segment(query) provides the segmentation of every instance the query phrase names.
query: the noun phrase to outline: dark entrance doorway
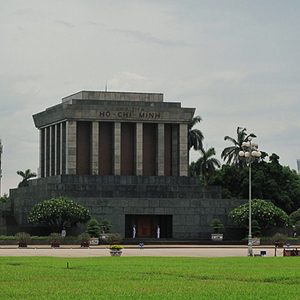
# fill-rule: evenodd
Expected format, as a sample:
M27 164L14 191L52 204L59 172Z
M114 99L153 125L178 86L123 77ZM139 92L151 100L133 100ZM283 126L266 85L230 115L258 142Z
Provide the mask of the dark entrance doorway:
M125 215L125 238L133 238L134 225L136 232L136 238L157 238L157 228L159 227L160 234L160 238L172 238L172 215Z

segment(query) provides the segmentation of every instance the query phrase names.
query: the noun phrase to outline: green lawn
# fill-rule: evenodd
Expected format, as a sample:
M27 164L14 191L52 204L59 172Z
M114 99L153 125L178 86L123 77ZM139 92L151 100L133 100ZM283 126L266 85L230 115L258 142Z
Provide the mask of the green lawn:
M29 257L0 257L0 299L142 299L279 299L300 299L300 259L296 257L211 258L131 257L68 258ZM67 270L67 261L70 265Z

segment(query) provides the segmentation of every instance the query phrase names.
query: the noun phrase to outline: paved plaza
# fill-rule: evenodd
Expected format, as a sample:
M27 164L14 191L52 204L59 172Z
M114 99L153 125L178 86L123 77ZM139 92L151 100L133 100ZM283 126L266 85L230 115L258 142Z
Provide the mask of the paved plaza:
M188 257L236 257L247 256L247 246L193 246L189 245L183 246L182 245L178 246L146 246L142 249L136 246L131 246L126 246L123 250L123 256L137 256L135 257L143 256ZM0 256L42 256L65 257L92 257L109 256L110 254L108 249L106 246L102 246L86 248L81 248L77 246L63 246L60 248L51 248L48 246L30 246L27 248L19 248L16 246L2 246L0 249ZM261 251L266 251L266 256L270 257L275 255L275 249L271 246L260 246L258 247L254 247L254 254L260 254ZM283 249L277 249L277 256L283 256Z

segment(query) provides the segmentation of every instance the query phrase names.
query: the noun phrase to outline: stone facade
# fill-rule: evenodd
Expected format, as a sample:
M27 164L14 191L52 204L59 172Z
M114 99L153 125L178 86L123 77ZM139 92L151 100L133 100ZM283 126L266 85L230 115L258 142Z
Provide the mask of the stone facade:
M126 228L126 216L138 215L155 216L172 216L172 226L171 239L209 239L211 231L211 222L214 217L222 220L226 226L232 226L227 216L231 209L245 202L241 200L227 199L221 199L221 192L220 187L213 187L203 188L198 185L195 178L185 177L155 177L133 176L88 176L62 175L32 180L29 187L14 189L10 190L10 195L14 202L14 212L17 224L25 230L31 230L27 220L27 216L33 205L45 199L59 196L67 196L89 208L93 216L100 220L108 220L113 226L112 230L119 233L124 237L130 238L130 226Z

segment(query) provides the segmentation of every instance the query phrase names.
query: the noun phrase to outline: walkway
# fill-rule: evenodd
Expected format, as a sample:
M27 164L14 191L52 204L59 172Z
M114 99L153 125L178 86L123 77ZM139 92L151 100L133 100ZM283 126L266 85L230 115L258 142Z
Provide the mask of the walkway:
M170 246L147 246L140 250L138 246L126 246L123 250L123 256L168 256L173 257L177 256L194 257L224 257L243 256L247 256L247 246L213 246L209 245L205 246L182 245L178 246L174 245ZM109 256L109 250L104 246L96 246L88 248L81 248L77 246L63 246L60 248L51 248L48 246L32 246L32 245L27 248L18 248L15 246L0 246L0 256L43 256L66 257L92 257ZM260 254L260 251L265 251L268 257L275 255L274 247L270 246L260 246L258 247L254 247L254 254ZM283 256L283 249L277 249L277 256Z

